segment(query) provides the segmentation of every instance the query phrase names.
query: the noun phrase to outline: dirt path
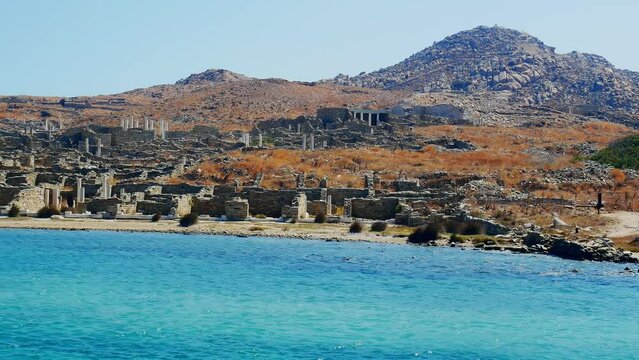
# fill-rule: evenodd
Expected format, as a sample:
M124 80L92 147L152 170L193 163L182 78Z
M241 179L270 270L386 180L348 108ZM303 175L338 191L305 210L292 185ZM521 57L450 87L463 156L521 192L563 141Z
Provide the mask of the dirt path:
M615 223L608 228L608 236L613 238L620 237L624 237L636 235L639 236L639 212L626 212L620 211L607 214L603 214L603 216L613 220Z

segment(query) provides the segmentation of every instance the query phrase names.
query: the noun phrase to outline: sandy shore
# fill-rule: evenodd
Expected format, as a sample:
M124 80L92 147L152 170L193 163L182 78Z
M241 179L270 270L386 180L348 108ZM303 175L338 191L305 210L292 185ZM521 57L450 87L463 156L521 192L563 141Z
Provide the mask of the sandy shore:
M260 221L229 222L225 221L202 221L195 225L187 228L180 227L177 221L171 220L166 220L155 222L136 220L65 219L39 219L22 217L24 218L0 218L0 228L46 229L51 230L97 230L112 231L173 233L248 236L276 237L345 241L359 241L401 244L406 244L406 237L410 232L410 228L389 225L388 229L381 233L371 232L367 230L358 234L349 234L349 224L320 224L300 222L295 224Z

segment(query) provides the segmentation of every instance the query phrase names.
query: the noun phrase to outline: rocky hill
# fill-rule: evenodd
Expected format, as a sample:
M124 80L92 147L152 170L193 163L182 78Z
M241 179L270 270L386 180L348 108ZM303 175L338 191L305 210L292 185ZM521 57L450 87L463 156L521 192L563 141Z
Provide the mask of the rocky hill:
M228 82L249 80L253 79L253 78L240 74L236 73L223 69L209 69L201 73L193 74L186 78L180 80L175 83L175 85L214 85L220 83Z
M479 91L508 91L513 100L525 104L544 104L561 108L574 107L587 108L596 111L602 109L624 110L633 113L639 112L639 73L617 69L601 56L573 52L566 54L557 54L554 48L546 45L538 39L525 33L500 27L480 27L452 35L392 66L353 77L339 75L331 81L337 84L385 89L407 89L418 92L453 91L472 93Z

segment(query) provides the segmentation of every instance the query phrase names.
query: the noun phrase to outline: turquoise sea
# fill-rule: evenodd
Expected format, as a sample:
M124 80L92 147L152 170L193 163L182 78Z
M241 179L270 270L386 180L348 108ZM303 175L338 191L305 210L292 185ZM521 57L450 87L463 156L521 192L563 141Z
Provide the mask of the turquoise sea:
M43 231L37 230L0 230L0 359L151 358L222 359L639 359L639 275L622 273L625 265L567 261L552 257L480 252L469 250L361 243L140 233Z

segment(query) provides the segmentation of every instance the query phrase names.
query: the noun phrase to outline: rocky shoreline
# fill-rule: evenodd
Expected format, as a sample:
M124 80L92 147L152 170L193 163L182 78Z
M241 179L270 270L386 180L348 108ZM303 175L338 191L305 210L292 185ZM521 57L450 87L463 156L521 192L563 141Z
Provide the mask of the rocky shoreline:
M510 238L508 242L498 243L490 240L478 243L466 242L458 243L449 241L444 243L440 241L430 242L425 245L436 246L440 246L444 245L476 248L488 251L509 251L515 253L548 255L570 260L624 263L639 263L639 254L615 248L613 244L609 239L603 238L583 240L570 240L558 235L547 235L534 231L530 231L524 236L515 240Z
M401 245L408 244L405 236L400 234L378 233L369 232L353 234L348 232L348 227L343 224L299 224L264 222L203 222L191 227L179 227L175 221L146 222L130 220L124 221L102 220L54 220L24 219L14 220L0 218L0 229L27 229L50 230L81 231L147 232L202 235L214 235L248 237L290 238L308 240L370 242ZM621 263L639 263L639 254L615 248L610 240L604 238L585 240L570 240L558 235L547 235L537 231L529 231L524 234L509 234L501 236L481 238L463 238L450 239L446 237L418 245L427 246L454 247L487 251L509 251L513 253L550 255L565 259Z

